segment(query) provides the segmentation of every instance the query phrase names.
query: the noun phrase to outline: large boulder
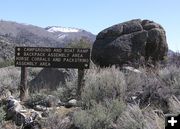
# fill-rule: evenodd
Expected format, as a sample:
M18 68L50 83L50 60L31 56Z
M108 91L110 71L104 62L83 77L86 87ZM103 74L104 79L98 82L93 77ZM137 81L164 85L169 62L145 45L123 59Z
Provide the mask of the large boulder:
M29 85L29 91L32 92L39 92L39 91L44 89L55 90L61 85L63 85L67 82L65 81L72 80L76 75L77 71L73 69L66 69L50 68L45 68L40 71L40 72L34 79L30 81L28 85Z
M143 59L146 62L151 59L154 63L155 62L165 59L164 58L167 54L168 48L165 31L162 26L152 21L146 20L134 19L136 20L133 20L118 24L110 27L102 31L97 35L96 40L93 45L92 52L92 61L97 64L101 66L120 65L120 66L125 64L130 65L135 64Z

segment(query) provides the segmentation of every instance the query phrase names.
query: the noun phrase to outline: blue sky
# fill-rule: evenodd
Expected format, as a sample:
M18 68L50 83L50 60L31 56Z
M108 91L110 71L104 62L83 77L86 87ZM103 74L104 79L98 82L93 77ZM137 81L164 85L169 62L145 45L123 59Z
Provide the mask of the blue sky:
M106 28L115 24L130 20L139 18L142 19L147 19L152 20L162 25L166 31L167 39L169 48L175 51L180 50L180 0L1 0L0 11L0 19L14 21L18 22L23 23L31 24L43 27L56 25L66 27L74 27L84 29L91 32L95 34Z

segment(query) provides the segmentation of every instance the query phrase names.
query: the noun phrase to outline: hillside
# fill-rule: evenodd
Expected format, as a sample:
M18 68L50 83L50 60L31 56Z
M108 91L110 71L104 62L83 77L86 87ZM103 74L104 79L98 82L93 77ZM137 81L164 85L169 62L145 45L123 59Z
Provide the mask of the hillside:
M25 24L18 23L9 21L5 21L1 20L0 23L0 62L2 62L4 60L12 59L14 56L14 47L17 46L33 46L52 47L63 47L70 43L75 41L77 42L81 39L83 38L86 39L92 43L93 43L95 39L95 35L94 35L91 33L81 29L75 29L79 31L66 31L71 29L63 27L61 27L50 27L42 28L37 26ZM57 28L59 28L59 30L57 31L51 31L56 29L57 30Z

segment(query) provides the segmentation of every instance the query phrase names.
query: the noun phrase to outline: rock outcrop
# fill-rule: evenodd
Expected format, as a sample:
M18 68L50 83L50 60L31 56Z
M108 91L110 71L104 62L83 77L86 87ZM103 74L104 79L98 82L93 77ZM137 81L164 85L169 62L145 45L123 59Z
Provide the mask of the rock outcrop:
M6 110L7 109L6 115L6 119L8 120L12 120L14 121L16 125L20 126L23 125L23 126L27 125L31 126L29 125L33 124L34 120L38 117L39 118L41 118L41 113L36 111L32 109L28 109L23 106L20 101L19 101L12 96L9 96L9 98L7 100Z
M49 68L44 68L34 79L30 81L29 85L30 89L29 88L30 92L37 92L44 89L55 90L61 85L65 84L66 82L66 81L70 80L75 76L77 72L75 70L71 69L65 69Z
M92 53L92 58L93 62L101 66L121 65L120 66L125 64L129 65L133 65L133 66L143 60L146 62L151 59L154 63L158 61L163 60L164 58L167 54L168 48L165 31L162 26L152 21L146 20L134 19L136 20L133 20L118 24L110 27L102 31L97 35L95 43L93 44Z
M7 108L7 116L6 114L7 119L14 119L15 118L15 114L18 112L20 112L23 108L21 104L19 103L21 102L15 99L14 98L13 96L9 96L9 98L7 100L7 106L6 104Z
M70 117L74 111L81 109L75 106L77 106L77 100L73 99L65 103L60 103L64 105L65 106L59 105L58 106L59 102L56 102L56 104L52 105L49 107L41 105L35 105L32 110L32 108L29 108L28 104L27 106L27 101L26 103L19 101L19 98L16 98L16 100L13 96L9 96L6 101L6 107L5 105L6 113L6 120L12 120L17 126L21 126L24 129L42 129L42 125L46 124L47 121L50 122L54 122L54 120L58 122L58 124L57 128L61 127L65 127L62 129L74 129L73 127L72 119L70 119ZM50 95L47 97L48 101L52 100L53 101L55 100L54 96ZM56 119L56 117L54 116L50 117L53 113L62 119ZM66 105L71 106L71 109L70 107L66 108ZM52 126L50 125L47 124L49 126ZM51 120L51 121L48 120L52 119ZM42 123L45 122L44 124ZM53 124L52 125L53 126L54 126Z

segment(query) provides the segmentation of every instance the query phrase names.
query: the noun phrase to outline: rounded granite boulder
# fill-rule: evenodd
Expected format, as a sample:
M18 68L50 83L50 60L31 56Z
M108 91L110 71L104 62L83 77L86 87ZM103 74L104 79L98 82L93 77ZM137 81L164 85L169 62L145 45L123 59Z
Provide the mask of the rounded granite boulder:
M153 22L154 21L146 20L135 19L130 21L129 21L118 24L110 27L100 32L97 36L92 49L92 54L91 58L94 63L99 65L102 67L114 65L118 65L121 66L125 64L130 65L132 65L138 62L139 62L143 57L144 61L148 61L150 58L153 62L157 62L164 59L164 58L167 54L168 48L165 31L162 26L157 23Z

